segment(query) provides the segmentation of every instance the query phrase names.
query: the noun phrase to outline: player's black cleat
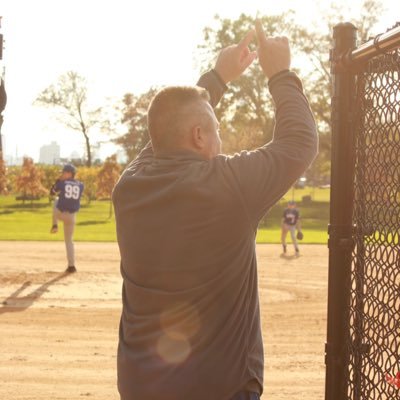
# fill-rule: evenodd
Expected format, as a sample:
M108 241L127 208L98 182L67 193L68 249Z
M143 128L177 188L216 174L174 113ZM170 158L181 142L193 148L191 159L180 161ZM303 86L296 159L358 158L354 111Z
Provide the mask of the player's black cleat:
M283 254L286 254L287 250L287 249L286 245L283 245Z
M65 272L69 273L73 273L77 272L77 270L75 266L68 266L68 267Z
M58 226L59 225L55 224L51 227L50 233L51 233L53 234L58 232Z

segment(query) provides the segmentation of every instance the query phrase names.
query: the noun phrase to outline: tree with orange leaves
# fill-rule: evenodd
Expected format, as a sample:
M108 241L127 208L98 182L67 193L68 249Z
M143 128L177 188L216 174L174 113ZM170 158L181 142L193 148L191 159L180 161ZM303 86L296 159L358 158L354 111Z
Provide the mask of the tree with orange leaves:
M48 190L44 187L41 181L42 177L42 171L35 166L33 159L28 157L24 157L21 172L19 176L17 176L15 183L15 190L21 194L20 199L24 201L27 200L31 200L31 204L35 199L38 199L42 196L47 194Z
M109 218L111 218L112 212L112 206L111 197L112 191L120 175L121 169L120 165L118 164L116 155L114 154L106 159L103 165L98 174L97 179L97 198L110 199L110 207Z

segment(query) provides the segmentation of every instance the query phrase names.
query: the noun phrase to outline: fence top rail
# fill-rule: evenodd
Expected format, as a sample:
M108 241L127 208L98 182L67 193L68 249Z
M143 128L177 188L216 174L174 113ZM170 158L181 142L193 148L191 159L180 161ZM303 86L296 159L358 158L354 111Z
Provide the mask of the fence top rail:
M350 53L347 58L347 63L351 63L349 64L364 62L384 52L390 51L400 47L400 23L397 23L394 28L391 29L384 33L378 35L374 38L362 44L357 48Z

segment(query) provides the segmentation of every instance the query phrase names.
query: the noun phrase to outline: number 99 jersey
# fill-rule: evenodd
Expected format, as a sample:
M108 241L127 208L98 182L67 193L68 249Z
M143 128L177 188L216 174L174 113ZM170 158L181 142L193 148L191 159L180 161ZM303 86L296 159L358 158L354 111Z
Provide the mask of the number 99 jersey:
M77 212L80 207L80 201L83 191L84 187L83 183L79 181L74 179L68 180L58 180L53 187L52 191L58 192L59 197L57 207L62 212L66 211L72 213Z

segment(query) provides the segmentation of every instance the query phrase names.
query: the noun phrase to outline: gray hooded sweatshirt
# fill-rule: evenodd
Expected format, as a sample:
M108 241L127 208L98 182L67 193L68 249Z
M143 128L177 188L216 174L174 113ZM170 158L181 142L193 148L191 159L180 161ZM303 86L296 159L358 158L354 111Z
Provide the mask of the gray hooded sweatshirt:
M219 155L207 161L195 152L183 151L155 157L150 143L124 171L113 192L123 282L123 307L120 325L118 356L118 387L122 400L227 400L240 390L263 391L263 349L260 320L255 239L258 223L271 206L276 203L305 171L316 155L318 142L315 123L299 79L293 72L285 71L269 80L269 89L275 103L276 120L272 141L253 151L244 151L233 156ZM216 106L226 87L211 70L201 77L197 84L209 90L211 106Z

